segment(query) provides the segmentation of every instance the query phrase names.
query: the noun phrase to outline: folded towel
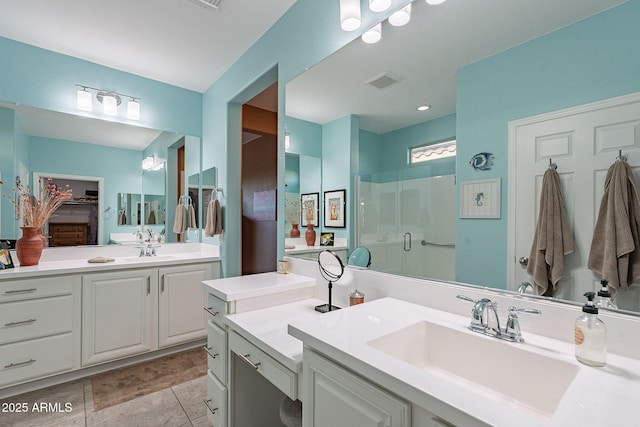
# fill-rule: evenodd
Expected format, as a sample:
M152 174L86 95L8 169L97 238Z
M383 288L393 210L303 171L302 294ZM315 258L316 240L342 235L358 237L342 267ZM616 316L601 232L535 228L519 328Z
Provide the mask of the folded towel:
M221 218L221 207L219 201L216 199L214 199L209 202L207 210L206 224L205 228L204 233L206 237L213 237L214 235L218 235L222 233Z
M115 261L115 259L114 258L104 257L96 257L86 260L90 263L106 263Z
M574 239L567 220L561 190L559 173L554 169L549 169L544 173L540 199L540 208L527 269L527 274L531 275L538 289L538 294L552 296L558 283L562 276L564 264L564 256L574 252Z
M185 222L185 206L181 203L177 205L175 215L173 230L173 232L177 234L181 234L186 231Z
M593 236L588 262L588 268L601 275L603 280L609 281L609 287L614 297L619 288L625 288L640 278L640 203L632 168L624 161L617 161L609 168L605 181L605 188Z

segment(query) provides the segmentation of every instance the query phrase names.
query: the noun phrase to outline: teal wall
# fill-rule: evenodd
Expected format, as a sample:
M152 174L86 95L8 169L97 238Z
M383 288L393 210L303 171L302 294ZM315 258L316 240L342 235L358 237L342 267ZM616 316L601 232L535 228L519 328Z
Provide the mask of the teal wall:
M285 121L286 132L290 134L290 146L287 152L321 158L322 154L322 126L316 123L311 122L287 116Z
M104 177L104 208L111 207L117 212L117 193L129 193L140 194L142 189L142 178L141 169L142 153L139 151L122 149L91 144L73 142L47 138L31 137L30 162L31 171L44 172L55 174L69 174L83 176ZM103 239L105 245L109 240L109 234L115 232L129 232L134 230L134 226L122 227L117 227L116 214L109 220L104 220ZM52 162L52 157L58 160Z
M67 113L132 124L138 126L171 131L197 136L202 136L202 94L89 62L0 37L0 101L13 103ZM106 117L102 114L79 112L76 107L76 84L80 84L141 97L141 116L139 121L132 121L124 117Z
M502 216L500 220L482 220L458 219L456 225L456 280L503 288L507 286L507 231L508 182L507 143L507 123L512 120L630 93L640 91L640 57L637 53L640 39L640 0L631 0L625 4L466 67L459 70L457 84L457 169L458 183L468 180L498 177L502 179ZM494 168L486 172L477 172L468 165L469 158L481 151L495 153Z
M14 180L16 175L14 163L16 134L15 129L15 111L4 108L0 108L0 168L3 184L0 191L13 197ZM13 238L17 226L16 225L13 205L7 197L2 196L0 199L0 214L1 218L0 227L0 238Z

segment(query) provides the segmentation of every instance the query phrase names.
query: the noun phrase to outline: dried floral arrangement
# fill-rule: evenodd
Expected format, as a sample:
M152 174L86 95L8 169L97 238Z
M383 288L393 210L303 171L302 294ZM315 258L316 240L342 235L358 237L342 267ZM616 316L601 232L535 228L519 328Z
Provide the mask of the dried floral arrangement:
M285 214L288 221L292 224L299 224L300 215L301 209L301 205L299 200L293 200L287 199L285 203Z
M13 190L16 193L15 198L13 196L3 193L4 196L10 199L16 210L22 217L24 226L42 227L59 207L61 206L64 201L72 198L72 190L67 186L63 189L55 184L50 177L45 185L40 184L40 194L36 195L32 194L28 186L23 186L17 176Z

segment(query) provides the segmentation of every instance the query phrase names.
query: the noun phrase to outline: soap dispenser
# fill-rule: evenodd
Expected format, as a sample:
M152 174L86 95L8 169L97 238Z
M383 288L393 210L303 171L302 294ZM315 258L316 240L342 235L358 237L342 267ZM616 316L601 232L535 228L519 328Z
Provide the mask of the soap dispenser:
M577 360L587 365L599 367L606 365L606 327L603 321L597 317L598 309L593 302L595 296L595 292L588 292L584 294L588 301L582 308L583 314L575 320L575 355Z
M596 307L603 308L610 308L617 309L618 307L612 302L611 297L608 286L608 281L602 279L601 284L601 289L599 290L595 299L595 303Z

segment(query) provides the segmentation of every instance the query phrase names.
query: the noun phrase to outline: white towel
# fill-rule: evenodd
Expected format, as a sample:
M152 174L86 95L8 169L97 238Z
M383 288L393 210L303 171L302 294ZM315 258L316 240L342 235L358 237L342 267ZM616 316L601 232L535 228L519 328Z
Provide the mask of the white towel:
M561 191L560 178L555 169L549 169L544 173L540 199L540 209L527 269L527 273L532 276L540 295L552 296L558 283L562 276L564 261L564 256L574 252L574 239L567 220Z
M209 202L207 210L206 226L205 227L204 233L206 237L213 237L214 235L218 235L222 233L221 218L221 207L219 201L216 199L214 199Z
M177 234L181 234L186 231L185 224L185 208L183 204L179 203L176 208L175 217L174 221L173 232Z
M603 280L607 280L613 297L620 288L625 288L640 278L640 203L634 176L631 167L624 161L617 161L609 168L605 181L605 188L593 237L588 262L588 268L601 275Z

